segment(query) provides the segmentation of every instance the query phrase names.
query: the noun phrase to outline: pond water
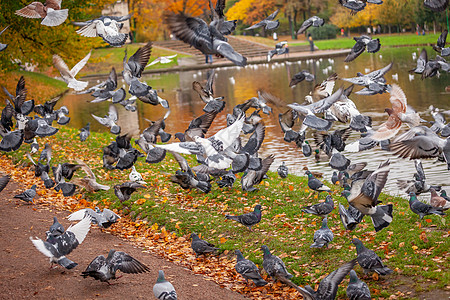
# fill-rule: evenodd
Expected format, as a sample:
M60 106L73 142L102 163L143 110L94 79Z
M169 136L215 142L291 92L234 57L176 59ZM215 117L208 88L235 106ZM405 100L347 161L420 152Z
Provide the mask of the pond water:
M296 62L250 65L244 68L234 67L220 68L216 69L215 96L224 96L227 104L223 112L218 115L209 132L214 133L226 125L226 114L231 112L234 106L256 95L258 89L264 90L282 99L288 103L297 102L301 103L312 88L334 72L341 77L354 77L358 71L365 73L381 68L394 61L393 69L386 75L387 83L397 83L404 91L408 99L408 104L417 110L425 120L433 120L427 108L432 105L445 110L450 109L450 94L445 92L445 87L450 85L450 74L441 74L440 78L435 77L422 80L418 74L411 79L407 71L416 66L412 56L414 51L419 56L421 48L411 47L401 48L388 48L375 54L365 53L351 63L343 63L344 57L336 57L332 59L302 60ZM156 75L146 75L143 79L151 86L159 91L159 95L170 102L171 114L166 122L166 131L171 133L184 132L192 118L202 114L203 103L192 89L192 82L196 80L205 83L207 70L194 71ZM305 158L301 152L295 145L284 142L282 133L277 121L279 111L275 108L272 116L262 115L266 126L266 136L259 154L263 158L272 153L276 154L276 159L271 169L276 170L283 160L292 174L304 176L304 167L324 173L325 179L330 179L333 170L329 167L327 162L315 163L314 157ZM376 169L380 162L392 156L391 170L385 190L392 194L399 194L394 179L411 179L415 170L413 161L395 158L388 152L376 148L368 151L357 153L343 152L353 162L368 161L368 169ZM71 119L69 126L80 128L91 121L91 129L95 131L107 131L91 117L91 113L102 116L108 111L109 102L92 104L87 102L93 99L90 95L67 94L59 104L69 107ZM138 112L129 112L118 105L119 123L123 133L130 132L137 134L147 126L145 119L156 120L165 115L165 109L137 102ZM354 101L361 113L372 117L374 130L388 118L383 109L390 106L389 94L370 96L360 96L352 94L350 98ZM433 160L422 160L428 183L450 187L450 177L445 164L437 163ZM288 87L291 76L299 71L305 69L316 75L316 82L303 82L292 88ZM430 58L436 56L430 46L426 47ZM358 139L359 134L353 133L350 138L350 142ZM338 80L336 86L349 85L348 83ZM346 127L336 123L331 130ZM94 79L90 84L98 84ZM403 124L403 130L407 130L407 126Z

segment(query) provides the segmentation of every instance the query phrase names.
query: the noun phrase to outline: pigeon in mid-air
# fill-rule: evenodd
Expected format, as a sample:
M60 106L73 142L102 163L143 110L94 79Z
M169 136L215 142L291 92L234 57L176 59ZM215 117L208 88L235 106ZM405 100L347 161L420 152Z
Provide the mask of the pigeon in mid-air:
M356 227L362 220L364 216L359 210L355 208L351 205L350 204L347 210L340 202L339 204L339 210L340 218L346 230L354 230Z
M327 195L325 201L325 202L315 204L310 206L306 206L302 208L302 212L313 214L318 216L325 217L334 210L334 203L331 195Z
M243 276L247 283L249 279L253 281L256 286L263 286L267 284L267 283L262 277L259 270L255 264L251 261L247 259L245 259L240 250L235 250L235 251L237 258L237 262L235 266L236 271Z
M50 258L51 265L56 263L68 269L74 268L78 264L65 257L69 254L83 242L90 228L91 221L89 217L87 217L74 225L70 226L62 235L59 230L52 232L47 232L47 239L44 241L38 238L34 239L31 236L30 239L34 245L41 253Z
M440 12L445 11L449 4L449 1L447 0L424 0L424 6L436 12Z
M234 220L240 223L245 226L251 231L251 227L257 224L261 221L261 215L262 217L261 210L262 208L260 204L256 205L253 212L235 216L229 215L225 215L226 219Z
M376 70L367 74L362 74L358 72L357 76L352 78L341 78L342 80L350 82L357 85L366 87L354 93L360 95L370 95L381 94L387 92L389 87L384 76L392 67L393 63L391 63L384 67L378 70Z
M448 33L448 31L446 28L441 34L438 39L436 45L433 45L433 49L437 52L439 52L441 56L449 56L450 54L450 47L445 47L446 45L446 41Z
M47 26L57 26L62 24L67 19L68 15L68 9L61 9L61 4L62 0L46 0L44 4L40 2L35 1L21 9L15 11L15 14L23 17L30 18L42 18L41 24Z
M373 251L365 247L359 239L355 238L351 242L356 246L357 254L357 260L359 265L363 268L365 273L370 272L375 272L380 275L390 275L393 271L389 268L383 264L380 257Z
M322 18L315 16L313 16L303 22L300 28L297 33L297 34L301 34L305 32L308 28L312 26L317 27L323 26L324 25L324 21Z
M246 30L250 30L255 29L260 27L264 27L265 30L274 30L278 28L280 24L279 20L274 20L276 17L279 11L279 9L277 9L277 10L268 16L268 17L261 21L245 29Z
M270 61L273 57L275 55L289 54L289 49L287 46L287 41L281 41L275 45L275 49L271 50L269 50L267 56L267 60Z
M381 46L380 41L377 37L377 39L373 39L370 37L366 35L362 35L359 37L353 37L356 42L356 44L351 48L351 52L348 55L344 61L346 62L350 62L354 60L355 59L367 49L367 52L372 53L378 52Z
M207 113L220 112L224 109L225 105L225 101L221 100L225 97L221 96L222 97L214 97L214 92L213 88L215 76L215 72L213 68L212 70L208 70L207 75L207 81L205 86L203 87L200 82L196 81L193 82L193 90L198 93L202 101L206 104L202 110Z
M74 25L83 27L75 31L82 36L89 37L95 37L99 36L107 43L111 46L118 47L123 46L128 38L128 34L119 32L123 26L123 22L130 19L132 15L131 14L124 16L102 16L96 19L86 21L82 22L73 22Z
M191 247L195 253L197 257L202 254L204 255L208 253L214 252L221 249L216 247L212 244L201 239L199 237L196 233L192 233L191 236L192 241L191 243Z
M117 269L124 273L133 274L145 273L151 271L148 267L126 253L121 251L118 251L111 249L106 259L103 255L97 256L88 266L85 271L81 272L84 278L91 277L102 282L107 282L109 285L109 280L117 279L116 275Z
M91 55L91 52L90 52L70 70L62 58L58 55L53 55L53 64L55 68L59 71L63 80L67 83L69 88L72 88L76 91L80 91L86 88L89 82L82 81L78 81L75 77L84 66L85 66Z
M354 270L351 270L349 274L350 274L350 279L349 284L346 291L347 297L351 300L371 300L371 294L369 288L366 283L360 280Z
M97 116L93 114L90 115L102 125L107 127L110 128L110 132L117 135L120 134L121 128L116 123L118 120L118 113L117 109L114 105L110 104L108 112L108 115L106 115L102 118Z
M8 47L8 44L6 44L0 43L0 52L4 50ZM0 32L0 36L2 35L5 30L9 27L9 25L6 27L1 31Z
M261 163L262 166L260 170L248 170L246 174L241 178L241 182L242 190L250 192L257 191L258 189L253 186L260 184L261 182L265 177L264 177L268 171L275 158L273 154L270 154L270 155L263 159Z
M175 290L173 286L170 282L165 279L164 272L163 270L159 270L158 275L157 281L153 287L154 296L158 299L161 300L177 300L177 295Z
M136 192L138 188L145 188L147 187L137 182L126 182L124 183L115 185L114 188L114 192L115 194L121 202L129 200L131 197L132 193Z
M103 228L107 228L118 221L121 217L108 208L104 208L102 212L97 206L94 210L90 208L87 208L79 210L73 213L68 216L68 220L73 221L78 220L82 220L84 217L89 216L93 224L97 224Z
M53 217L53 224L51 225L49 229L49 233L54 236L56 236L64 234L65 230L63 226L57 219L57 217Z
M17 198L29 203L33 203L34 202L33 200L36 195L36 185L33 185L31 188L26 190L22 193L14 196L14 198Z
M118 84L117 81L117 76L114 66L111 70L107 79L99 84L84 91L79 93L91 93L91 96L96 98L89 103L97 103L105 101L111 99L112 103L120 103L125 100L126 93L124 88L117 89Z
M304 70L302 70L294 75L291 79L290 84L289 82L289 87L292 87L301 82L304 80L308 81L309 82L313 81L315 78L315 76L308 71Z
M178 55L176 54L168 56L162 56L155 59L153 61L148 64L147 64L146 68L150 66L154 65L158 63L163 64L167 64L173 61L173 59Z
M346 263L341 266L336 270L332 272L323 279L321 281L316 291L315 291L308 285L303 288L300 286L299 290L305 300L317 300L321 299L325 300L331 300L336 298L337 291L339 285L342 281L353 268L356 263L356 258Z

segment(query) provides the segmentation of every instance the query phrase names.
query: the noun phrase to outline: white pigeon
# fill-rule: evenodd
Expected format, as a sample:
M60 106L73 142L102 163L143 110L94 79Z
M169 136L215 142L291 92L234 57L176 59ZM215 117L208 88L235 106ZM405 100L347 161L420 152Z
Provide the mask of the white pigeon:
M130 182L131 181L136 182L142 184L146 184L146 183L143 179L142 175L136 170L135 166L132 166L132 169L129 175Z
M165 56L159 57L154 60L146 66L146 68L150 66L154 65L158 63L165 64L172 62L173 60L177 55L178 54L176 54L169 56Z
M70 70L64 61L61 57L57 55L53 55L53 64L55 68L59 71L61 75L63 80L67 83L69 88L73 88L76 91L80 91L86 88L89 82L75 80L75 77L81 69L85 66L91 55L91 51L88 54Z

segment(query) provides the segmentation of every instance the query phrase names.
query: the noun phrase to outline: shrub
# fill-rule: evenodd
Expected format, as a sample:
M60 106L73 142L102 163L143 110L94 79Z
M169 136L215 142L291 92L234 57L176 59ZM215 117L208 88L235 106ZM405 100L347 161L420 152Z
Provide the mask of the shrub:
M313 39L314 40L335 39L337 34L339 31L338 27L332 24L324 24L323 26L319 27L311 27L308 29L308 33L310 33Z

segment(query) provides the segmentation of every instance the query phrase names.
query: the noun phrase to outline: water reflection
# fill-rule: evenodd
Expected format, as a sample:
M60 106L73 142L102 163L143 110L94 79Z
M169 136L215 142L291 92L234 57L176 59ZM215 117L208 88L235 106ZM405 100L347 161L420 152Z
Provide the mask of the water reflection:
M406 47L404 48L390 48L375 54L364 54L355 61L349 64L343 62L344 56L333 59L304 60L291 63L279 63L259 65L250 65L244 68L232 67L216 69L216 82L214 90L217 96L225 96L227 103L226 107L213 124L210 133L214 133L226 124L226 114L231 113L233 106L255 96L258 89L272 93L287 103L303 102L304 96L317 84L335 71L341 77L354 77L358 71L364 73L381 68L394 61L393 69L385 76L389 83L398 83L405 92L409 104L419 112L424 119L433 120L427 110L431 104L443 109L450 109L449 94L444 93L445 86L450 84L449 74L442 74L440 78L434 77L422 81L417 73L412 81L406 72L415 66L411 53L417 51L417 57L421 49ZM159 95L170 102L171 114L166 123L166 131L172 133L185 131L192 118L202 114L203 103L192 89L192 81L197 80L204 84L206 80L206 70L146 76L144 80L150 85L160 90ZM277 116L280 110L275 107L272 116L263 115L266 126L266 139L260 151L261 158L275 152L276 159L272 167L274 171L284 160L292 173L302 175L305 166L313 170L325 173L326 178L330 178L332 170L325 162L315 163L313 158L305 158L297 147L283 141L282 133L277 121ZM69 108L71 119L70 126L81 128L89 121L93 131L106 131L90 115L91 113L101 116L107 113L109 103L87 104L93 98L88 95L76 95L68 94L61 102ZM125 132L137 133L138 129L142 130L148 125L145 119L154 120L161 118L165 113L165 109L159 106L156 107L137 101L138 110L134 113L128 112L119 105L119 123ZM389 94L370 96L362 96L354 95L350 97L355 103L360 111L372 117L374 128L386 119L387 115L383 113L385 107L390 107ZM386 189L393 194L398 194L394 179L412 179L412 175L415 171L413 161L403 160L393 157L388 182ZM445 165L441 163L435 163L431 160L425 160L423 164L429 183L450 186L450 180ZM369 169L375 169L390 154L377 149L358 153L344 153L353 162L367 161ZM303 82L292 88L288 87L291 76L304 68L317 76L316 82ZM349 140L356 140L359 136L354 132ZM337 81L337 86L345 85L343 81ZM430 47L426 47L430 54L434 50ZM336 125L331 130L344 126ZM398 76L398 82L391 75ZM404 130L408 129L404 124Z

